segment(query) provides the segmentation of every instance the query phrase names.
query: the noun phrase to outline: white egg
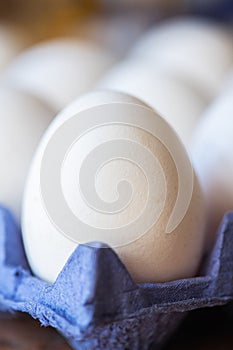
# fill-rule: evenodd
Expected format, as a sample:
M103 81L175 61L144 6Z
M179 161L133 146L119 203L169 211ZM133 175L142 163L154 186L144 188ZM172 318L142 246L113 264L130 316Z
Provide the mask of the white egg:
M233 178L233 93L233 80L231 80L222 95L218 97L204 114L196 130L191 150L194 166L199 176L206 198L208 210L209 221L208 225L209 229L210 245L214 242L216 230L222 219L225 212L233 209L233 188L232 184Z
M19 219L24 186L32 157L38 142L41 136L54 116L54 113L51 109L36 98L14 88L4 85L0 85L0 147L0 162L1 166L0 183L0 203L9 207Z
M64 38L41 43L29 49L19 56L10 66L4 75L4 79L40 98L52 106L55 110L59 111L63 107L81 94L89 90L93 85L112 64L114 60L112 55L105 50L89 42L72 39Z
M98 85L102 88L107 88L131 94L141 99L151 106L171 124L187 147L189 146L190 138L195 128L197 122L208 102L202 95L201 92L178 79L177 77L171 74L169 75L162 70L156 70L152 68L144 63L140 63L131 59L119 64L105 75Z
M203 253L205 220L202 193L183 145L171 128L157 113L137 99L120 93L103 91L88 94L76 101L56 118L43 137L35 155L26 186L22 217L22 230L24 243L28 259L33 272L42 279L53 282L78 244L94 241L102 241L112 246L125 264L136 282L163 281L192 276L196 274Z
M231 32L227 32L220 26L206 20L190 18L173 20L156 27L144 35L132 52L132 56L141 60L146 59L148 65L150 61L151 70L154 67L165 67L168 71L173 72L180 76L199 88L206 96L211 98L216 96L220 91L226 76L233 63L233 42Z
M0 71L1 71L6 68L6 67L19 52L22 51L26 44L26 39L24 35L17 29L4 23L0 23L0 46L1 50L0 61Z

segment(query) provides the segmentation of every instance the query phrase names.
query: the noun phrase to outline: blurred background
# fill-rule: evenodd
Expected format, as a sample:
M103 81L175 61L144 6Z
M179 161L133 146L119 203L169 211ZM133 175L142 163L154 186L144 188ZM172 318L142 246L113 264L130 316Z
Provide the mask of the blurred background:
M98 0L9 0L0 2L0 18L2 25L8 25L18 31L23 33L27 38L27 46L42 40L67 35L94 39L112 46L122 51L130 48L140 34L151 26L171 17L183 15L189 15L210 17L224 23L231 23L233 16L233 2L229 0L165 0Z

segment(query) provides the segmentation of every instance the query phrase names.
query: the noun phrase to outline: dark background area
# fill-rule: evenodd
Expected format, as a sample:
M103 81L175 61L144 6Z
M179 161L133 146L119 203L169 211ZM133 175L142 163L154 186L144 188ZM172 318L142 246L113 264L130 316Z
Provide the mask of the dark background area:
M170 340L164 350L233 350L233 306L228 305L223 307L218 307L194 311L189 314L179 329ZM64 340L54 329L41 327L39 323L28 316L22 314L16 315L6 315L2 314L0 318L0 350L7 350L67 350L71 349Z

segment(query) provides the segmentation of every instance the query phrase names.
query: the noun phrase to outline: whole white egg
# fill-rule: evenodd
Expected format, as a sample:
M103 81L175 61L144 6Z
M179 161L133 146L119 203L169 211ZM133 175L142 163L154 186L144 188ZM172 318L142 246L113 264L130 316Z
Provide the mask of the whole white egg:
M230 31L226 31L223 27L211 21L189 17L164 22L147 32L135 46L131 53L133 58L146 59L148 66L150 62L151 71L155 67L164 67L168 71L175 73L199 89L209 98L213 98L220 92L226 77L233 63L233 46L232 35Z
M27 256L33 272L42 279L53 282L78 244L102 241L112 246L125 264L136 282L164 281L196 275L204 249L205 214L202 193L188 157L182 144L170 126L157 113L137 99L117 92L97 91L82 97L60 113L50 126L41 141L33 160L25 191L22 218L22 233Z
M144 62L140 63L132 59L128 59L110 70L99 83L98 87L111 89L131 94L144 101L151 106L171 124L181 138L185 145L189 147L190 139L200 116L209 102L202 96L201 92L179 79L173 74L167 74L167 71L153 69Z
M216 99L204 114L197 127L193 140L191 148L191 153L194 166L197 172L205 194L208 212L208 226L210 246L214 243L216 230L222 219L226 211L233 210L233 188L232 184L233 178L233 117L233 81L231 78L221 96Z
M29 95L17 89L2 84L0 87L0 161L1 168L0 181L0 203L9 207L19 219L20 215L21 207L24 186L32 157L41 136L51 121L54 116L54 112L45 104L36 98Z
M81 94L88 91L108 68L113 64L114 58L109 52L90 42L67 38L63 38L40 43L32 47L20 55L9 67L4 74L4 78L16 86L40 98L50 105L57 111L58 111Z

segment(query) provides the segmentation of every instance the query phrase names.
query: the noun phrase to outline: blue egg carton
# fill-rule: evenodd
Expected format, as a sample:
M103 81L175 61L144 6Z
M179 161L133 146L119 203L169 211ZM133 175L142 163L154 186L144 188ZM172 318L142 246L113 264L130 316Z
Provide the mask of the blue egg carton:
M32 275L28 266L22 243L20 231L9 211L0 206L0 310L11 312L24 312L39 320L45 326L52 326L62 333L74 349L91 350L124 350L148 349L153 342L153 349L160 348L179 324L187 312L195 309L225 304L233 299L233 213L226 214L221 225L215 247L204 268L202 276L165 283L157 283L135 284L126 268L112 249L102 249L101 243L94 247L79 245L67 262L54 284L49 284Z

